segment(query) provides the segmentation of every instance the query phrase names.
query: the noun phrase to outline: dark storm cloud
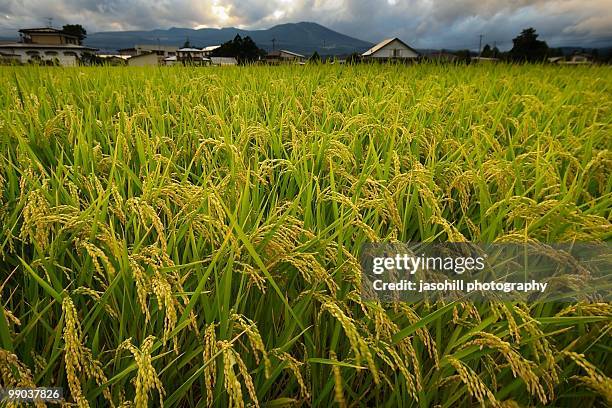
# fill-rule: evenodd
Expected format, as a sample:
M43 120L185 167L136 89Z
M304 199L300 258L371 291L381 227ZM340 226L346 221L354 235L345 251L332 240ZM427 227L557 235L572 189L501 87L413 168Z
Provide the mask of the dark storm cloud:
M53 17L54 26L69 23L81 23L91 32L99 31L183 27L207 27L236 26L246 28L264 28L284 22L315 21L341 32L366 40L375 41L392 36L398 36L417 47L477 48L479 34L483 34L484 42L495 43L502 47L510 47L512 38L522 29L533 25L550 45L574 44L601 45L612 42L612 11L608 0L460 0L456 1L428 0L208 0L201 1L183 0L53 0L0 0L0 34L11 32L20 27L45 25L47 17Z

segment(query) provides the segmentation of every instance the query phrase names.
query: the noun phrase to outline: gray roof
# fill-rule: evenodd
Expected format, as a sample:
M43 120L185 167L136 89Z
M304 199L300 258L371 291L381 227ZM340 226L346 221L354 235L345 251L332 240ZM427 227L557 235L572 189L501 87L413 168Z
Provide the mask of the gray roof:
M269 56L280 56L281 53L283 53L295 56L301 58L305 58L303 55L293 52L286 50L275 50L277 51L272 51L267 54Z
M281 52L282 52L293 55L298 57L305 58L305 56L297 53L286 50L281 50Z

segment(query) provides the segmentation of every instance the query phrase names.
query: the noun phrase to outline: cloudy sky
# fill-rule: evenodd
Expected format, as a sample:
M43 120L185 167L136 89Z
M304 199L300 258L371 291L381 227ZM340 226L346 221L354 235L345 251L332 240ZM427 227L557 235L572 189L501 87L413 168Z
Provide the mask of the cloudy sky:
M47 25L47 18L51 16L54 27L68 23L81 23L89 32L180 27L237 27L249 29L267 28L279 23L306 21L317 22L335 30L368 41L374 42L396 35L417 48L478 48L478 34L484 35L484 43L495 43L502 48L511 47L511 39L523 28L533 26L551 46L569 45L612 46L612 0L204 0L0 0L0 36L14 36L17 28L43 26Z

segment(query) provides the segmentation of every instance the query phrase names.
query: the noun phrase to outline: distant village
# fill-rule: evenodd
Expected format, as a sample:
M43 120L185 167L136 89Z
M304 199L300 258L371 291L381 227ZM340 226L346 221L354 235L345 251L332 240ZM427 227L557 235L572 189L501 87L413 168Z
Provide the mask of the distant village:
M245 63L237 51L233 56L230 48L224 50L226 44L216 44L199 47L192 46L187 40L182 47L156 44L136 44L132 47L120 49L112 53L99 50L82 44L83 36L76 35L65 30L48 27L19 29L19 40L15 42L0 43L0 64L30 64L68 66L87 65L167 66L178 65L203 66L230 66ZM328 62L341 64L372 61L387 62L413 63L423 61L436 61L441 63L454 62L493 63L503 60L501 53L487 45L474 56L467 50L462 53L442 51L422 54L399 38L390 38L382 41L362 53L356 53L346 56L324 57ZM273 50L266 52L257 48L250 38L246 37L252 44L257 53L247 62L272 65L283 64L305 64L309 62L320 62L322 58L318 54L308 57L286 49ZM593 56L585 53L575 53L569 56L552 56L545 59L548 63L570 65L581 65L594 63Z

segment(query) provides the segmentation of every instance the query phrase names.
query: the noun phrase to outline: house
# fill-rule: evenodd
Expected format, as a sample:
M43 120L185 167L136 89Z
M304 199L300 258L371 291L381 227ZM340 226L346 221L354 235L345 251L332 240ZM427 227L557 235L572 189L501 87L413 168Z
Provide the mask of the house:
M210 57L211 63L212 65L217 66L227 66L238 65L238 61L233 57Z
M70 44L75 45L80 45L80 39L76 36L66 33L62 30L49 27L41 28L23 29L19 30L20 38L20 42L28 44L37 44L60 45Z
M177 55L179 48L174 46L143 44L138 44L131 48L118 49L120 56L129 57L126 63L130 66L140 66L163 65L170 61L170 65L177 61ZM167 59L174 57L173 59L166 61Z
M266 62L270 64L291 63L299 63L305 61L305 57L300 54L286 50L278 50L269 52L266 56Z
M592 64L592 56L588 54L577 53L567 57L554 57L548 58L548 62L563 65L585 65Z
M402 61L412 61L417 59L420 54L414 49L398 38L390 38L380 42L362 54L362 58L366 60L385 61L397 60Z
M209 58L204 57L204 50L197 48L184 47L179 49L178 49L176 57L177 57L177 62L180 62L184 65L207 65L211 62Z
M80 45L78 37L65 33L61 30L48 27L44 28L25 29L19 30L20 36L20 41L0 44L0 53L6 55L10 55L12 60L18 61L22 63L50 63L65 66L76 66L86 53L93 53L97 49Z
M127 61L127 66L155 66L164 64L164 57L152 52L148 52L150 53L146 53L130 57Z
M118 49L120 55L128 56L132 57L144 54L154 53L164 58L175 56L179 48L175 46L168 46L156 44L138 44L131 48Z

